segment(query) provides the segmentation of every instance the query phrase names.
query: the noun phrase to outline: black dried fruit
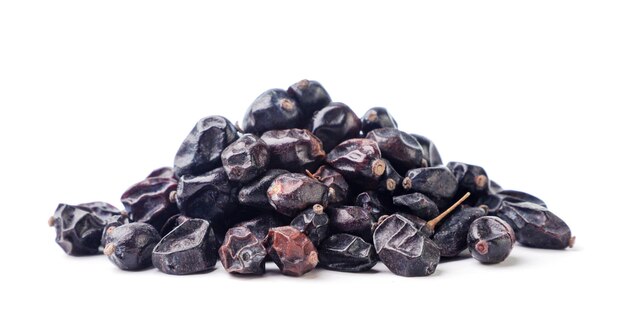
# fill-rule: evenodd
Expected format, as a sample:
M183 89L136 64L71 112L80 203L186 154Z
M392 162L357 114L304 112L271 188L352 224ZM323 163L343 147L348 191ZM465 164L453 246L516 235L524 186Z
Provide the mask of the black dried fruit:
M273 169L266 172L262 177L248 183L241 188L238 194L238 200L240 204L260 210L268 210L272 211L274 210L269 201L267 195L267 190L277 176L290 172L282 169Z
M423 154L421 146L414 137L400 130L392 128L381 128L370 131L365 138L375 141L378 145L383 157L391 162L395 169L402 174L406 173L408 170L420 167L422 163Z
M486 215L487 211L485 209L476 207L463 207L455 211L447 218L442 222L436 231L432 239L440 248L440 253L442 257L454 257L458 255L467 248L467 237L470 226L474 220L475 220Z
M529 202L547 208L547 204L542 200L530 194L524 192L511 190L503 190L499 192L498 191L497 195L503 198L504 201L511 202Z
M263 240L266 238L270 228L278 227L286 225L290 222L284 220L280 218L285 216L279 216L274 213L266 213L252 219L235 224L235 227L240 227L240 226L248 228L259 240Z
M346 104L334 102L316 112L313 116L309 129L314 135L320 139L323 144L324 149L327 153L344 140L358 137L361 129L361 122L357 115Z
M305 175L296 173L289 173L277 176L267 190L267 195L270 203L275 210L280 213L287 216L294 216L305 209L311 207L317 203L326 207L328 195L328 187L320 182Z
M66 204L59 204L53 216L48 221L49 225L55 227L56 235L55 242L69 255L77 256L98 254L101 244L101 240L104 227L106 222L93 213L91 209L79 206L75 206Z
M378 181L385 171L385 164L381 157L381 153L376 142L368 139L352 139L343 142L333 149L326 157L326 162L346 178L350 182L363 187L373 189L378 185Z
M313 170L319 165L326 155L321 141L309 131L304 129L289 129L285 130L274 130L265 132L260 138L268 145L270 153L270 168L276 168L288 170L294 172L303 172L306 170Z
M425 235L416 228L411 221L397 214L395 214L386 218L379 223L373 234L373 238L375 249L380 259L389 269L393 273L399 275L408 277L417 276L426 276L434 273L440 260L440 252L438 246Z
M133 222L149 223L156 228L160 229L170 217L180 212L175 203L170 201L170 194L177 189L177 180L166 178L148 178L127 189L121 196L121 201Z
M251 133L259 135L267 131L272 130L295 128L300 126L302 118L302 113L298 107L297 101L285 91L280 89L270 89L259 95L249 107L244 116L243 121L243 130L247 133Z
M344 202L347 198L349 194L349 185L343 176L338 172L328 166L324 165L319 167L317 171L314 174L306 173L311 177L321 182L329 187L328 200L329 204L340 204Z
M217 260L217 254L218 244L210 224L208 221L200 219L191 219L184 222L169 233L155 246L152 257L152 261L154 266L161 271L168 274L181 275L203 272L213 268Z
M173 229L177 227L184 222L192 218L185 216L181 214L176 214L168 219L160 230L159 232L162 237L166 235L172 231Z
M491 264L502 262L508 257L515 243L515 237L514 232L510 225L500 218L492 216L486 216L477 219L470 224L467 237L467 242L471 256L482 263Z
M270 229L267 239L267 252L283 274L293 276L300 276L314 269L318 263L318 256L316 248L311 241L305 234L290 226L284 226Z
M346 272L363 272L371 269L378 262L373 245L365 241L361 237L343 233L339 234L335 234L326 239L318 248L319 258L319 265L324 268L337 271Z
M249 134L245 134L237 140L224 149L221 155L222 163L230 180L232 181L244 183L252 180L264 173L268 167L270 159L269 154L269 148L265 142L255 135Z
M210 171L221 166L221 154L225 148L238 138L237 130L233 124L227 119L221 116L209 116L198 121L196 125L182 143L175 157L174 164L174 170L177 177L181 177L184 175L200 175Z
M174 171L172 167L164 167L153 170L146 178L164 178L177 179L177 178Z
M128 224L109 227L105 235L105 243L104 253L109 259L112 262L122 270L140 270L152 266L152 252L157 243L161 240L161 236L152 225L145 223L132 223Z
M95 215L107 223L116 222L124 222L123 220L128 218L128 214L119 210L119 209L114 206L110 204L105 202L98 201L96 202L92 202L79 204L79 206L89 209Z
M266 250L260 239L256 236L246 227L239 226L229 229L226 233L224 242L218 251L221 262L226 271L230 273L247 274L261 274L265 273L265 259L267 255Z
M379 183L378 190L384 192L388 192L392 193L396 191L397 188L402 188L403 177L399 174L388 160L382 159L385 163L385 172L381 177Z
M493 194L489 194L479 198L476 203L476 206L481 206L486 207L488 211L488 215L495 215L498 210L499 210L501 206L503 201L503 197L498 195Z
M361 120L362 126L362 132L365 134L375 129L384 128L398 128L397 122L395 120L388 112L385 108L379 107L375 107L368 110L364 115Z
M291 221L290 225L307 235L316 247L327 237L329 230L329 217L324 211L324 207L320 205L314 205L313 208L306 209L298 215Z
M439 166L443 165L443 162L439 152L434 143L429 139L423 136L415 134L410 135L415 138L422 147L423 157L425 163L422 163L422 167L432 167Z
M457 190L457 183L456 179L450 170L446 167L441 166L439 167L431 167L412 169L407 172L407 176L403 181L403 185L404 189L422 193L428 196L434 201L441 199L450 198L454 196Z
M571 234L569 226L560 218L543 206L530 202L514 202L504 201L501 207L497 212L497 216L501 218L505 221L514 229L516 238L521 244L530 247L552 249L562 249L573 246L575 239Z
M396 196L393 197L393 204L396 206L402 207L408 212L422 219L429 220L436 217L439 213L438 207L433 201L423 194L417 192L404 195Z
M303 118L307 120L311 118L315 112L320 110L332 102L328 93L319 82L311 80L304 79L290 86L287 91L290 96L296 99L296 103L302 112Z
M355 206L363 207L376 221L383 215L389 213L388 209L382 204L377 193L373 191L369 191L367 192L363 192L358 195L355 200Z
M472 195L468 202L471 205L475 204L479 198L487 195L489 188L489 179L485 170L479 166L458 162L450 162L446 165L454 175L458 183L458 192L463 193L471 191Z
M338 207L332 207L327 209L327 212L330 218L330 226L334 233L344 233L353 234L361 237L367 241L372 241L372 226L374 221L370 213L364 208L356 206L340 206Z

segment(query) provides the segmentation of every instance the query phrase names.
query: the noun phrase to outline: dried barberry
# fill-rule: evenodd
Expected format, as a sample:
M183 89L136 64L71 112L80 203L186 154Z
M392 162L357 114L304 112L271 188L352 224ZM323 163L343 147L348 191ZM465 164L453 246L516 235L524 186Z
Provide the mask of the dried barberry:
M403 177L399 174L388 160L382 159L385 163L385 172L381 177L379 181L379 185L377 189L379 191L392 193L396 191L397 188L402 188Z
M404 189L423 193L436 202L439 200L453 197L457 190L457 183L456 179L450 170L446 167L441 166L439 167L431 167L412 169L407 172L407 176L403 181L403 185Z
M488 194L489 186L489 179L485 170L479 166L458 162L449 162L447 166L456 178L458 185L458 193L472 192L472 196L468 200L469 205L474 205L480 197L486 196Z
M172 231L173 229L177 227L184 222L192 218L185 216L181 214L176 214L168 219L160 230L159 232L162 237L166 235Z
M433 201L423 194L417 192L399 196L393 196L393 204L400 207L404 208L408 212L422 219L429 220L436 217L439 213L438 207Z
M280 213L287 216L294 216L303 210L317 204L327 206L328 191L328 187L320 182L305 175L296 173L288 173L279 176L273 181L267 191L267 195L270 203L275 210Z
M467 243L469 247L470 254L474 258L482 263L491 264L502 262L508 257L515 243L515 238L514 231L508 223L498 217L490 216L486 216L477 219L470 224L467 237Z
M118 226L112 226L107 229L105 236L105 242L104 253L108 258L112 262L122 270L139 270L147 268L152 265L152 253L155 246L162 239L157 230L152 225L145 223L131 223Z
M320 205L314 205L313 208L306 209L298 215L291 221L290 225L307 235L316 247L327 237L329 230L329 217L324 211L324 207Z
M170 217L180 212L175 203L170 201L170 194L177 189L177 180L166 178L148 178L127 189L121 196L121 201L133 222L139 222L148 223L156 228L160 229Z
M307 120L311 118L315 112L320 110L327 106L332 101L328 93L319 82L311 80L304 79L290 86L287 91L290 96L296 99L296 103L302 112L303 119Z
M77 256L98 254L101 244L101 240L104 227L107 223L91 211L91 209L84 207L65 204L59 204L56 209L53 217L50 218L48 222L50 226L54 226L56 231L56 236L55 240L60 247L69 255Z
M164 167L153 170L146 178L166 178L177 179L173 168L171 167Z
M251 133L259 135L267 131L272 130L295 128L300 126L302 118L302 113L298 107L297 101L285 91L281 89L270 89L259 95L249 107L244 116L242 125L244 132Z
M346 178L350 182L366 188L373 189L378 185L378 182L385 171L385 164L382 160L380 150L376 142L368 139L352 139L343 142L337 146L327 155L326 160L331 166Z
M309 129L314 135L320 139L323 144L324 149L327 153L344 140L358 137L361 129L361 122L357 115L346 105L342 103L334 102L316 112L313 116Z
M458 255L467 248L467 237L470 226L474 220L475 220L486 215L487 213L486 209L475 207L463 207L450 214L450 216L443 221L436 231L432 239L439 246L441 255L443 257L454 257Z
M319 167L317 171L313 174L307 173L309 176L318 180L329 187L328 200L329 204L340 204L344 202L347 198L349 193L349 185L343 176L338 172L328 166L324 165Z
M281 216L275 213L265 213L249 220L248 220L235 224L234 227L240 227L240 226L248 228L259 240L263 240L266 238L270 228L278 227L286 225L290 222L284 220Z
M340 206L338 207L332 207L327 209L327 212L330 218L330 226L334 233L344 233L353 234L363 238L367 241L372 241L372 227L374 220L369 212L364 208L356 206Z
M283 274L293 276L300 276L314 269L318 263L318 256L316 248L308 237L295 228L288 226L273 228L269 231L266 244L268 253Z
M504 201L511 202L529 202L547 208L547 204L542 200L533 195L524 192L511 190L503 190L499 192L498 191L497 195L503 198Z
M218 251L219 257L222 264L226 271L230 273L247 274L261 274L265 273L265 259L267 255L266 250L260 239L256 236L246 227L241 226L229 229L226 233L224 242Z
M383 157L390 161L396 170L402 174L406 173L408 170L420 167L422 163L422 148L415 138L408 134L397 129L391 128L381 128L370 131L365 138L375 141L378 145Z
M300 129L289 129L285 130L274 130L265 132L260 138L268 145L270 153L270 168L276 168L288 170L294 172L303 172L306 170L314 170L321 162L326 154L323 148L322 142L308 130Z
M243 183L253 180L265 172L269 164L269 148L265 142L255 135L249 134L245 134L237 140L224 149L221 155L222 162L228 176L231 181Z
M325 240L318 248L320 266L327 269L344 272L361 272L369 270L376 264L378 260L373 245L365 241L361 237L343 233L339 233L331 236Z
M238 193L238 202L243 205L262 211L263 210L272 211L274 210L269 201L267 195L267 190L277 176L290 172L282 169L273 169L268 171L261 177L243 186Z
M123 220L128 218L128 214L119 210L118 208L110 204L105 202L98 201L96 202L92 202L79 204L79 206L89 209L95 215L107 223L116 222L124 222Z
M398 128L397 122L395 120L388 112L385 108L379 107L375 107L368 110L363 116L361 120L362 126L362 132L365 134L375 129L384 128Z
M429 139L421 135L413 134L411 136L415 138L422 147L423 157L424 163L422 163L422 167L431 167L440 166L444 164L438 150L434 143Z
M373 191L369 191L367 192L363 192L358 195L355 200L355 205L364 208L376 221L384 214L391 213L381 202L377 193Z

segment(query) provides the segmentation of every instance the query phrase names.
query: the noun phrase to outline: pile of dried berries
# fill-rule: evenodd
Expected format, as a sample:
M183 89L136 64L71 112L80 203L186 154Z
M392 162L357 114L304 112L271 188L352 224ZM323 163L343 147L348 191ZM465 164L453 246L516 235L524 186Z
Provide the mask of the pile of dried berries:
M490 178L482 167L458 162L443 163L435 145L427 137L402 132L386 109L378 107L368 110L361 119L345 104L332 101L326 90L316 81L302 80L285 90L274 89L264 92L250 105L243 119L242 128L221 116L210 116L200 120L185 139L175 156L173 168L159 168L122 194L123 213L108 203L97 202L75 205L60 204L48 224L56 228L56 241L68 255L89 255L103 253L122 270L139 270L152 266L168 274L190 274L212 270L219 259L227 272L241 274L264 274L266 261L273 260L284 275L301 276L317 267L344 272L368 271L380 260L395 274L403 276L425 276L434 273L442 257L455 257L465 250L481 263L497 263L506 259L516 241L528 247L559 249L573 246L574 239L567 224L548 209L543 201L526 193L503 189Z

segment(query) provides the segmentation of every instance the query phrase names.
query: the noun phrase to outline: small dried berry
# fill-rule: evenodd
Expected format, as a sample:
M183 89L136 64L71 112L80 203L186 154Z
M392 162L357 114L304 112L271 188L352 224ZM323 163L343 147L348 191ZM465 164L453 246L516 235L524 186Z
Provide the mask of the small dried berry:
M157 231L152 225L145 223L132 223L124 225L109 227L105 235L105 244L104 253L109 259L112 262L122 270L140 270L152 266L152 253L155 246L162 239Z
M345 140L358 137L361 129L361 122L357 115L346 104L334 102L318 111L314 114L309 128L312 133L321 140L325 151L328 152Z
M254 208L260 211L264 210L268 211L272 211L274 210L269 201L267 195L267 190L277 176L290 172L282 169L273 169L268 171L261 177L243 186L238 193L238 200L240 204L249 207Z
M479 166L458 162L450 162L446 165L454 175L458 183L458 192L464 193L471 191L472 195L468 202L471 205L475 204L479 198L488 194L489 186L489 179L485 170Z
M376 221L384 214L389 213L388 209L382 204L377 193L373 191L369 191L367 192L363 192L358 195L355 200L355 205L364 208Z
M148 178L127 189L121 196L121 201L133 222L139 222L151 224L154 227L160 229L170 217L180 212L176 204L170 201L170 194L177 189L177 181L169 178Z
M373 219L370 213L365 208L354 206L340 206L338 207L334 207L327 209L330 220L331 229L336 233L344 233L353 234L363 238L367 241L372 241L372 232Z
M422 164L422 160L423 154L421 145L410 135L397 129L391 128L381 128L370 131L365 138L375 141L379 147L383 157L390 161L394 168L401 173L406 173L408 170L420 167Z
M263 240L266 238L270 228L278 227L283 226L288 224L288 221L284 221L280 216L274 213L266 213L252 219L235 224L235 227L245 227L249 229L259 240Z
M405 195L397 196L393 197L393 204L400 207L404 208L408 212L422 219L429 220L435 218L439 213L438 207L433 201L423 194L419 193L411 193Z
M284 226L270 229L267 240L267 251L282 273L286 275L295 276L300 276L314 269L318 263L318 255L315 247L309 238L298 230L290 226Z
M516 239L513 230L510 225L500 218L492 216L487 216L476 219L470 226L467 237L467 242L471 256L482 263L491 264L502 262L508 257L514 245Z
M99 253L102 235L106 222L96 215L91 209L79 206L75 206L66 204L59 204L55 211L54 216L50 218L49 225L55 227L56 233L56 243L69 255L77 256L88 255L93 255Z
M365 134L375 129L384 128L398 128L397 122L395 120L388 112L385 108L379 107L375 107L368 110L364 115L361 120L362 126L362 132Z
M329 187L329 191L328 200L329 204L340 204L344 202L347 198L349 194L349 185L343 176L338 172L328 166L324 165L319 167L317 171L309 176L318 180Z
M296 173L287 173L279 176L275 179L267 190L267 194L270 204L274 207L277 212L287 216L294 216L305 209L311 207L317 203L326 207L328 195L328 187L320 182L305 175Z
M311 80L304 79L290 86L287 91L289 95L297 100L296 103L302 112L304 119L308 120L313 116L314 112L319 111L331 103L331 99L328 93L319 82Z
M411 134L418 142L422 147L423 155L423 159L426 163L422 163L422 167L434 167L443 165L443 161L437 148L433 142L429 139L423 136L415 134Z
M413 169L407 172L407 176L403 181L403 185L404 189L423 193L433 200L449 198L453 197L457 190L457 183L456 179L450 170L446 167L427 167L425 168L421 168Z
M239 226L229 229L226 233L224 242L218 251L221 262L226 271L230 273L247 274L261 274L265 273L265 259L267 255L266 250L261 240L257 237L246 227Z
M162 237L170 233L173 229L177 227L184 222L192 218L185 216L181 214L176 214L168 219L159 232Z
M463 207L450 214L450 216L444 220L438 228L432 239L440 248L441 257L454 257L458 255L467 248L467 234L472 223L475 220L486 215L486 209L475 207Z
M378 189L379 191L392 193L396 191L397 188L402 188L403 177L399 174L388 160L382 159L385 163L385 172L381 177L379 183Z
M332 235L321 244L318 249L319 255L319 263L321 267L332 270L344 272L362 272L370 270L378 261L376 255L373 245L365 241L361 237L343 233Z
M260 138L268 145L270 153L270 168L276 168L288 170L294 172L303 172L306 170L313 170L319 165L326 155L323 148L322 142L308 130L300 129L289 129L285 130L274 130L265 132Z
M366 188L373 189L377 186L381 176L385 173L385 164L381 157L381 153L376 142L368 139L352 139L343 142L337 146L327 155L326 160L329 164L350 182Z
M324 207L320 205L314 205L313 208L306 209L292 220L290 225L307 235L316 247L327 237L329 230L329 216L323 211Z
M243 119L243 130L247 133L251 133L259 135L267 131L272 130L295 128L299 127L302 119L302 113L298 107L297 101L285 91L280 89L272 89L264 92L255 99L246 112Z
M252 180L264 173L269 165L269 148L265 142L255 135L249 134L245 134L223 150L221 156L222 162L228 176L231 181L244 183Z

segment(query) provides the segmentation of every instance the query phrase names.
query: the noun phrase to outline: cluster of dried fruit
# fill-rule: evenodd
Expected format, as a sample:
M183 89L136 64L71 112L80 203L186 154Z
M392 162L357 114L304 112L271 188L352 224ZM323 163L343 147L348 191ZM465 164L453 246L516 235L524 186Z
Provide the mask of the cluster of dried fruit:
M121 197L125 213L103 202L74 205L60 204L49 222L56 230L56 241L68 255L88 255L102 252L122 270L137 270L153 266L167 274L189 274L211 270L219 259L227 272L242 274L264 274L266 260L271 259L285 275L300 276L318 267L345 272L369 271L380 259L393 273L404 276L424 276L434 273L441 257L456 257L467 248L474 258L483 263L499 263L507 257L516 241L529 247L559 249L572 245L574 240L568 226L539 199L523 192L504 190L488 177L484 169L478 166L457 162L443 163L435 145L427 138L398 130L396 122L384 108L372 108L360 119L346 104L334 102L319 82L303 80L285 90L273 89L262 93L247 110L241 128L220 115L202 118L183 142L176 155L173 168L156 169L145 179L130 187Z

